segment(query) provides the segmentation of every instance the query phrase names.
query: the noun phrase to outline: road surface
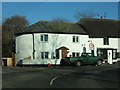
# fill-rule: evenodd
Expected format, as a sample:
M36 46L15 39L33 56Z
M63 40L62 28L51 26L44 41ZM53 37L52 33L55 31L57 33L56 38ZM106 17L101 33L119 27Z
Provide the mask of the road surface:
M118 64L113 64L115 65L111 65L95 66L91 66L73 67L62 67L58 66L49 68L47 67L29 67L11 68L7 68L3 67L2 82L2 88L118 88L119 75L118 74L120 69L118 66Z

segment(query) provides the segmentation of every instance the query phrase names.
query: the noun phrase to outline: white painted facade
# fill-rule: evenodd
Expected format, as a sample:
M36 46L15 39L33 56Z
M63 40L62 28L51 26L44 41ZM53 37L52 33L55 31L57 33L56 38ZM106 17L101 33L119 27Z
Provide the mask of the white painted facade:
M31 34L26 34L20 35L16 37L16 65L21 59L23 64L49 64L47 63L56 64L60 64L61 56L61 50L59 50L59 59L52 59L52 53L54 52L55 55L55 50L63 46L69 48L67 56L73 55L72 54L73 52L78 53L79 53L80 56L83 51L83 47L85 44L86 50L86 52L91 52L90 48L89 47L89 42L87 41L92 41L92 42L94 45L94 52L96 56L97 54L97 49L100 48L108 48L117 49L120 53L120 49L118 49L118 40L117 38L110 38L109 41L109 45L103 45L103 38L89 38L89 36L87 35L71 34L58 34L42 33L35 33ZM48 59L42 59L41 52L48 52ZM48 35L48 41L41 41L41 35ZM73 42L73 36L78 37L78 42ZM33 57L33 52L35 49L34 58ZM108 63L112 64L111 61ZM45 55L44 56L45 58Z
M51 59L52 52L55 52L55 50L63 46L67 47L69 50L68 49L68 53L69 51L68 56L73 54L71 53L74 52L81 54L83 50L83 44L85 44L87 49L87 52L90 52L89 48L88 44L89 46L88 39L89 41L88 35L84 35L70 34L55 34L39 33L34 33L34 41L35 57L33 60L33 35L31 34L27 34L21 35L16 37L16 63L17 65L18 61L22 59L23 60L23 64L46 64L50 63L55 64L55 62L56 60L58 65L59 64L61 59L61 52L59 49L59 59L55 60L56 59ZM48 59L41 59L41 52L49 52ZM41 35L48 35L48 41L46 42L41 41ZM78 36L78 42L73 42L72 39L73 41L73 36ZM28 58L26 57L31 57L31 59L25 59L23 58Z
M94 45L95 48L94 49L95 55L97 55L97 49L107 49L107 53L108 55L107 56L107 60L109 64L112 64L113 62L117 62L118 59L113 59L112 56L113 52L111 51L115 49L118 51L116 52L120 52L119 46L119 42L120 38L109 38L109 45L104 45L103 40L103 38L90 38L90 39ZM109 57L109 54L108 53L110 53L111 53Z

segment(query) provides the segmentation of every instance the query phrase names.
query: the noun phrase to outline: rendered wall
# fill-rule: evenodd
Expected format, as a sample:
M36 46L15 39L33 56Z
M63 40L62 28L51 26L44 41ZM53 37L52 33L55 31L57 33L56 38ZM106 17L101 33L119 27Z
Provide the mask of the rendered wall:
M35 54L35 58L34 60L27 59L24 60L23 63L28 64L40 64L55 63L55 59L51 59L51 56L52 52L55 52L55 50L63 46L67 47L68 49L69 47L69 51L68 56L73 54L71 53L74 52L79 52L81 54L83 50L83 46L81 45L85 44L87 48L87 52L89 51L88 44L89 44L88 41L88 35L84 35L68 34L48 34L48 42L41 42L40 35L46 34L48 33L38 33L34 34L34 42ZM17 60L16 64L20 60L31 56L32 58L33 56L32 57L33 49L33 38L32 34L25 34L27 35L23 35L16 37L16 62ZM49 59L45 59L43 60L41 59L41 55L40 53L42 52L49 52ZM72 40L73 36L79 36L79 42L74 43ZM57 59L57 64L61 63L60 62L60 58L58 61Z
M43 42L42 43L41 38L40 36L44 34L46 34L48 33L35 33L34 35L34 39L35 59L33 59L33 35L31 34L21 35L17 37L16 38L16 63L22 59L24 59L23 62L25 64L46 64L50 63L55 64L56 60L59 65L60 61L60 57L59 59L55 60L57 59L52 59L51 56L52 52L55 52L55 50L63 46L67 47L69 50L68 56L73 54L71 53L73 52L77 52L81 54L83 51L83 46L84 44L86 48L86 52L91 52L90 48L89 47L89 43L91 43L87 41L91 40L94 45L95 56L96 54L97 56L97 48L110 48L118 49L118 50L119 52L120 50L120 49L119 49L118 48L119 44L118 46L118 39L114 38L110 38L109 41L110 39L109 45L103 45L103 38L89 38L88 35L84 35L70 34L48 34L48 41L49 42ZM49 59L41 59L41 52L49 52ZM78 36L79 38L79 42L73 42L72 39L73 41L73 36ZM25 59L29 57L30 57L29 59ZM61 55L61 52L60 53Z

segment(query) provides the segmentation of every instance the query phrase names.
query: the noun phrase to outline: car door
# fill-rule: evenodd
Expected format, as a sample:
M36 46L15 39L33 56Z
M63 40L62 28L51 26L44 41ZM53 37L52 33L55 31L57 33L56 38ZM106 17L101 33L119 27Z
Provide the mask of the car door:
M87 64L94 64L96 60L95 56L91 54L89 54L87 60Z
M88 62L88 55L86 54L83 56L82 56L81 60L83 64L87 64Z

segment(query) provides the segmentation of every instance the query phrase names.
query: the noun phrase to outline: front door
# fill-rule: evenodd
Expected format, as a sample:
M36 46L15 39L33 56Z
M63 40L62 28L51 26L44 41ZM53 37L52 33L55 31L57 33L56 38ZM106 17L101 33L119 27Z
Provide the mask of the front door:
M108 50L107 53L108 59L108 63L110 64L114 63L112 61L112 50Z
M67 49L61 49L61 54L63 56L61 56L63 60L66 56L67 58Z
M63 46L64 47L60 47L59 50L61 50L61 56L60 54L61 58L60 56L61 59L65 59L66 56L67 58L68 51L66 50L70 50L68 48Z

